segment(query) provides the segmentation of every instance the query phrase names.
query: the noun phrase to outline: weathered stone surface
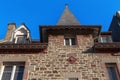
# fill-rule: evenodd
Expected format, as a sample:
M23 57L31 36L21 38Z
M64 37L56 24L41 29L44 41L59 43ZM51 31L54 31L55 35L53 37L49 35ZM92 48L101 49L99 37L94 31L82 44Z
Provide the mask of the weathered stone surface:
M43 52L31 54L27 53L21 54L16 52L7 54L1 53L0 54L0 64L2 67L2 63L5 62L23 61L26 62L25 69L24 79L22 80L67 80L72 77L75 77L80 79L81 80L107 80L106 72L106 68L103 65L108 62L120 63L120 57L111 56L110 54L95 54L87 52L86 52L88 48L87 49L88 45L91 49L94 43L93 42L92 36L90 36L90 35L84 38L85 37L81 35L77 35L77 41L78 45L76 46L65 46L63 45L64 41L64 36L60 35L56 36L58 37L52 37L54 36L49 37L49 45L47 51L49 53L45 54L44 55L44 50ZM78 59L77 60L76 62L72 64L67 61L67 59L71 56L73 56ZM60 39L63 39L62 43L61 41L60 43ZM84 42L85 41L87 42Z
M12 38L12 36L16 28L16 24L14 23L9 23L8 26L7 33L5 39L5 40L10 41Z

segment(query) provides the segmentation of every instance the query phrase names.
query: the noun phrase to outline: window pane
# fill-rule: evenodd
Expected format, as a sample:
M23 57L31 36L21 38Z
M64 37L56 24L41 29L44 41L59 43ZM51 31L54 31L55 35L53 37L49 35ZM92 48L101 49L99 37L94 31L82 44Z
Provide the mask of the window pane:
M75 45L75 38L71 38L71 45Z
M4 71L5 72L11 72L13 67L14 66L5 66Z
M115 67L107 67L108 72L110 80L118 80L117 77L117 76L116 72Z
M25 38L26 37L22 36L18 38L17 43L24 43L25 39Z
M14 80L22 80L23 79L24 67L25 66L16 66L15 77L14 75Z
M69 38L65 38L65 45L70 45Z
M24 66L16 66L16 72L21 72L22 71L23 72L24 70Z
M12 72L12 68L14 67L10 66L5 66L2 77L2 80L10 80Z
M107 37L102 37L102 41L103 43L108 42L107 39Z

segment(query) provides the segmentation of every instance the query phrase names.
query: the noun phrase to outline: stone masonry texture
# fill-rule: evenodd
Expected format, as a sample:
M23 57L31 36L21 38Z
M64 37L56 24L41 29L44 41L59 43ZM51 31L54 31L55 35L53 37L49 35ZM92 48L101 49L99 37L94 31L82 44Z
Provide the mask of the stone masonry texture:
M105 63L112 63L110 62L117 63L119 66L120 61L120 57L116 56L113 56L109 54L103 54L105 53L100 54L100 53L95 54L90 51L91 52L88 52L90 48L91 49L93 47L94 43L92 35L76 35L77 43L77 45L73 46L64 46L64 35L49 35L48 40L48 47L44 51L37 53L19 53L15 52L9 53L10 52L1 53L0 51L0 69L3 64L3 62L25 62L25 68L23 80L69 80L69 78L77 78L80 80L108 80L108 77L107 72L105 67ZM78 60L76 61L72 64L66 60L72 56Z

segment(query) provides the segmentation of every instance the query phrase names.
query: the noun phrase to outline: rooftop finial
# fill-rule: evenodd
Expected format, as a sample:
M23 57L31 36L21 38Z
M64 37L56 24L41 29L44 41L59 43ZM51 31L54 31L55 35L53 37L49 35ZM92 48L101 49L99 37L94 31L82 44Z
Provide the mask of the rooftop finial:
M68 4L65 4L65 7L68 8Z

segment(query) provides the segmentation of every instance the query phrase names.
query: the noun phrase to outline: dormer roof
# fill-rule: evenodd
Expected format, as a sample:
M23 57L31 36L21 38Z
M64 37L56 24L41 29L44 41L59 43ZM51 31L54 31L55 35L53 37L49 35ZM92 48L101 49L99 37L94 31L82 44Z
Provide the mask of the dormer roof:
M13 32L15 32L23 28L25 30L28 32L30 32L26 25L23 23Z

